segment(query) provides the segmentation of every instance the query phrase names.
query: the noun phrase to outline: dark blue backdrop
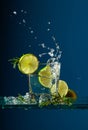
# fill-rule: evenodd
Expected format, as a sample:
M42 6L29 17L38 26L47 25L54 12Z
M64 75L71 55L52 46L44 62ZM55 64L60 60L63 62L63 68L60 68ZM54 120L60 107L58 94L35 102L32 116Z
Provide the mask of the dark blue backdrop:
M1 11L1 35L0 54L1 60L0 64L1 68L0 87L0 96L8 96L12 95L15 96L19 93L24 94L28 89L27 83L27 79L25 75L20 74L16 68L16 70L12 69L11 63L8 63L8 59L21 56L24 53L32 52L36 55L41 52L41 48L39 49L37 45L42 42L46 42L48 46L53 47L52 43L49 36L55 35L56 39L60 42L60 47L63 53L62 52L61 64L62 62L61 73L61 79L65 80L68 84L70 88L74 89L77 93L78 97L83 96L88 96L87 80L88 82L88 57L87 59L88 53L88 1L86 0L29 0L9 0L7 1L3 0ZM26 130L54 130L58 129L63 130L67 129L76 130L88 130L88 111L86 110L30 110L26 111L19 109L20 110L14 109L16 110L0 110L0 130L19 130L17 129ZM19 20L25 17L28 25L35 29L35 34L32 35L28 33L27 27L19 25L18 22ZM48 21L51 21L50 29L51 27L51 31L48 35L46 30ZM19 13L22 9L28 12L24 17ZM17 16L13 15L12 12L16 10L18 12ZM33 39L34 35L38 36L38 40ZM29 44L32 45L31 49L29 48ZM42 59L43 61L47 59Z

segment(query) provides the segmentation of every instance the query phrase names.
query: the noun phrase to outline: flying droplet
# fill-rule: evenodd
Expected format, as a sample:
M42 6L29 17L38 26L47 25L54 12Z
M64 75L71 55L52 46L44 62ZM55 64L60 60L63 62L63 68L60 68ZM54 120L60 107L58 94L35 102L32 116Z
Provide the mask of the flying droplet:
M49 20L48 22L49 26L51 23Z
M24 14L27 14L27 11L24 11Z
M31 47L31 45L27 46L30 47Z
M21 22L19 22L19 25L21 25Z
M26 23L26 21L27 20L23 19L23 23Z
M55 37L53 35L52 37L53 41L56 41Z
M44 43L41 44L42 48L46 48L46 47Z
M36 35L34 38L35 39L37 39Z
M21 10L21 12L24 12L24 10Z
M31 30L31 27L28 28Z
M32 30L29 32L32 34L35 32Z
M17 12L15 11L12 12L14 13L12 14L17 15Z
M50 31L50 28L48 28L47 31Z
M40 56L38 57L41 57L47 54L48 53L43 53L38 55Z

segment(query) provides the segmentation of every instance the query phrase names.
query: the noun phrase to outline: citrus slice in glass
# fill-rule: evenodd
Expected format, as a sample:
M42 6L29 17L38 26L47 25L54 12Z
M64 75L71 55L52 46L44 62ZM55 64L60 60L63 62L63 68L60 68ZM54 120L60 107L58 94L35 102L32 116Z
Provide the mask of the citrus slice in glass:
M48 65L44 67L44 68L40 70L38 74L39 76L39 81L41 85L47 88L50 88L51 86L51 79L52 81L51 74L51 67Z
M58 92L61 97L67 96L66 95L68 91L68 86L66 82L62 80L59 80L58 83ZM52 95L55 95L56 93L56 85L55 84L51 87L50 91Z
M56 94L56 84L52 85L54 86L51 86L50 90L51 94L55 96Z
M39 63L37 57L32 54L24 54L20 59L19 58L18 67L21 72L25 74L29 74L33 73L38 69L38 65Z

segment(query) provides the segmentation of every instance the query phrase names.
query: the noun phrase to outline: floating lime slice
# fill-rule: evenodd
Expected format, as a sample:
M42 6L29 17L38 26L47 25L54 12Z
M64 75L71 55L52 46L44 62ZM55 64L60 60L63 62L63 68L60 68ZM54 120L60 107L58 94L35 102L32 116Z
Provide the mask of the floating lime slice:
M66 95L68 91L68 86L66 82L62 80L59 80L58 85L58 92L61 97L67 96ZM55 84L51 87L50 91L52 95L56 95L56 84Z
M40 70L38 74L39 76L39 80L40 84L47 88L50 88L51 86L51 80L52 82L51 73L51 67L48 65L44 67L44 68Z
M31 74L35 72L38 68L38 64L39 64L37 57L32 54L24 54L20 59L19 58L18 67L21 72L25 74Z

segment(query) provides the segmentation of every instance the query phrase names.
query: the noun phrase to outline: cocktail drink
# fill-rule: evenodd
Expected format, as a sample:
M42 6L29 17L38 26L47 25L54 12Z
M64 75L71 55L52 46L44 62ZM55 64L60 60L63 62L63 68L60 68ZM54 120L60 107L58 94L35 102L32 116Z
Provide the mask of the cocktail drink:
M40 106L45 106L53 104L53 105L64 104L71 104L73 100L75 100L77 98L76 93L72 90L70 90L66 82L62 80L60 80L60 76L61 64L59 61L59 60L61 56L61 52L60 52L58 44L56 44L56 53L55 50L52 48L48 48L49 52L47 53L39 54L41 57L42 59L42 55L48 54L50 57L51 58L47 59L46 63L41 63L38 59L34 54L30 54L30 53L22 55L20 58L15 58L9 61L13 61L13 66L15 69L16 65L17 65L20 72L26 75L27 75L28 79L28 85L29 89L28 93L24 97L20 95L19 96L17 99L20 100L18 99L22 100L23 103L30 104L38 104ZM46 48L47 47L43 44L42 43L42 47Z
M55 85L55 92L58 96L58 86L60 74L60 63L56 62L54 64L48 63L42 64L41 62L37 71L37 72L34 73L30 75L29 82L29 86L32 86L32 91L35 93L45 93L49 94L51 93L50 89Z

